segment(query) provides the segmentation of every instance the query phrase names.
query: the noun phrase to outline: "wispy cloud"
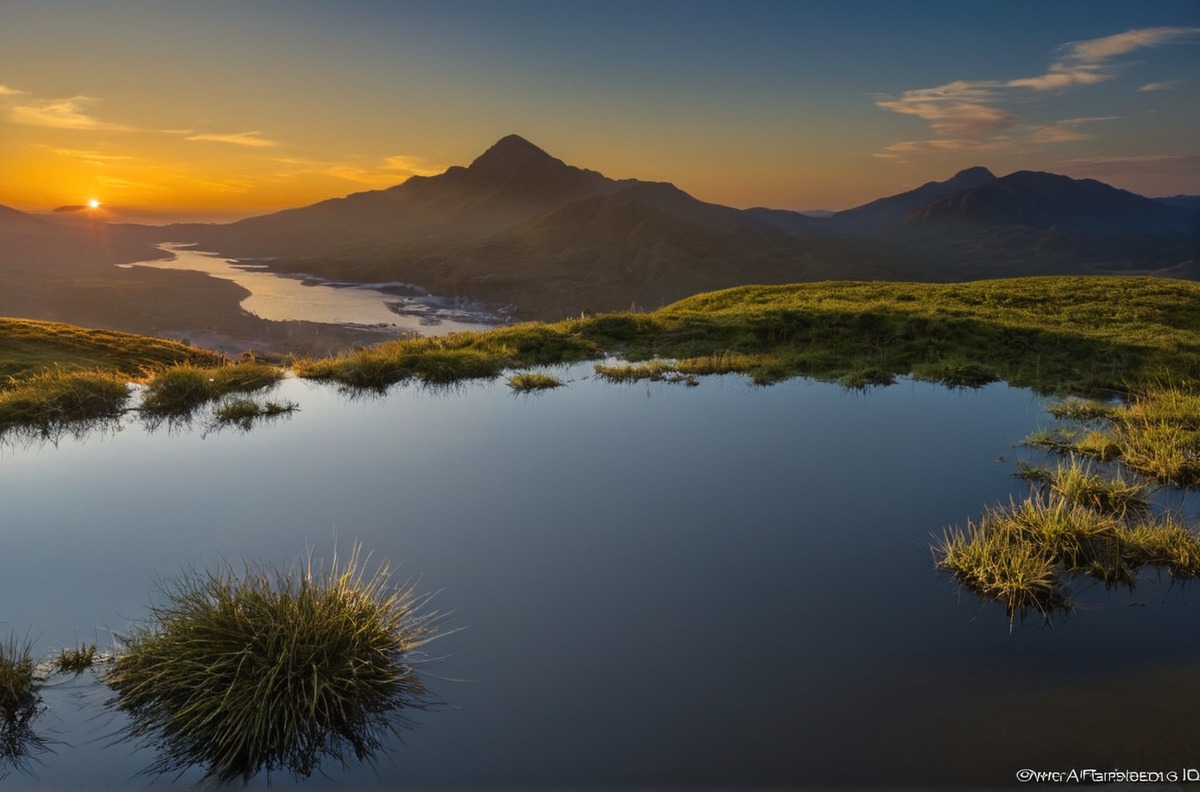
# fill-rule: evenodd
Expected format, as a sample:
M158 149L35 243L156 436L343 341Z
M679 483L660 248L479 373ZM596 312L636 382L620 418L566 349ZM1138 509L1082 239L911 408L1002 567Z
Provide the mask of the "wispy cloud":
M221 134L208 133L204 134L191 134L183 138L188 141L212 142L259 148L266 147L280 146L280 142L262 137L262 132L258 130L244 132Z
M396 155L385 158L385 170L396 171L413 175L426 176L436 175L445 169L436 167L430 165L422 158L404 155Z
M1108 117L1075 118L1044 124L1030 124L1010 108L1030 92L1064 91L1068 89L1112 80L1118 76L1116 59L1143 48L1188 40L1200 36L1200 27L1162 27L1127 31L1117 35L1066 44L1057 49L1061 54L1042 75L1008 80L953 81L939 86L904 91L899 97L877 97L875 103L880 109L920 118L928 123L936 139L892 144L875 156L899 160L907 153L955 148L986 148L998 143L1012 145L1014 139L1026 144L1041 144L1082 140L1093 136L1079 129L1083 124L1112 118ZM1181 81L1148 84L1138 90L1165 90Z
M134 127L104 121L91 113L90 108L101 100L83 95L68 98L30 101L15 105L9 110L9 119L15 123L60 129L116 131L135 131Z
M1195 36L1200 33L1200 28L1188 27L1160 27L1129 31L1111 36L1063 45L1058 49L1065 54L1050 66L1048 73L1036 77L1011 80L1006 84L1011 87L1028 88L1039 91L1061 89L1076 85L1088 85L1113 79L1117 76L1111 69L1109 61L1137 50Z
M0 96L10 96L21 95L25 92L4 85L0 85Z
M1036 126L1031 129L1028 135L1029 141L1037 143L1046 143L1069 142L1089 139L1095 136L1079 129L1088 124L1111 120L1118 120L1120 116L1101 116L1099 117L1085 117L1061 120L1052 124Z
M1155 92L1172 90L1184 84L1185 80L1174 80L1170 81L1148 83L1138 88L1138 92Z

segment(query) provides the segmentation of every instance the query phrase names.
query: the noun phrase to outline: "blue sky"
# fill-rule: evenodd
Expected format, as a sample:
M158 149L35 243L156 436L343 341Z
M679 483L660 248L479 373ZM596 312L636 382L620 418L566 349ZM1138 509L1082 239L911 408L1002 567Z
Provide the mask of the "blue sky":
M671 181L706 201L796 209L845 208L979 164L999 173L1033 168L1097 179L1145 194L1200 193L1200 8L1196 2L604 2L385 2L109 0L4 0L0 14L0 203L32 211L97 198L111 207L168 214L237 215L298 205L464 164L505 133L519 133L565 161L615 176Z

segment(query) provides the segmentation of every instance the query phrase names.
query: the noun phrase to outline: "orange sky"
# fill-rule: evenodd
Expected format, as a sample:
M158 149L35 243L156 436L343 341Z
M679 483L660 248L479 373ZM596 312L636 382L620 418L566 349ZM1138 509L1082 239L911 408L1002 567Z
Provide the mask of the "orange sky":
M699 198L739 207L846 208L981 164L998 174L1032 168L1096 179L1148 195L1200 193L1200 13L1194 3L1121 4L1016 2L989 7L956 3L657 3L649 7L621 1L585 9L533 3L310 2L305 0L166 4L146 1L22 0L6 4L0 43L0 204L38 212L100 200L112 219L230 219L390 185L470 161L501 136L516 132L565 161L615 177L671 181Z

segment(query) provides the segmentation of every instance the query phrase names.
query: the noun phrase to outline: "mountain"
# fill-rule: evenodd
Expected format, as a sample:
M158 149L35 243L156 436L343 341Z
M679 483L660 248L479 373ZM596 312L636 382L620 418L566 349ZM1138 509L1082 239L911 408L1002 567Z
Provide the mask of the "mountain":
M1188 195L1175 195L1177 196L1163 197L1152 199L1164 204L1181 208L1189 209L1195 211L1200 211L1200 196Z
M1102 236L1117 236L1133 234L1184 234L1197 230L1195 211L1147 198L1089 179L1078 180L1055 174L1030 171L1020 171L928 202L909 213L903 220L904 225L958 225L975 229L1011 226L1041 229L1055 229Z
M173 226L175 230L189 233L203 244L214 246L230 256L313 256L345 248L405 240L424 248L444 240L498 232L571 200L618 190L627 183L611 180L594 171L571 167L515 134L501 139L466 167L456 166L432 177L415 176L389 189L361 192L303 207L217 226Z
M864 205L834 214L829 223L838 230L861 233L872 233L886 230L899 224L914 210L933 201L993 182L996 178L987 168L977 166L960 171L950 179L942 182L929 182L913 190L873 201Z
M585 310L622 310L633 304L652 307L704 290L739 284L831 279L960 280L1021 274L1074 274L1105 271L1195 271L1197 214L1186 200L1151 200L1097 182L1025 171L998 178L985 167L970 167L949 178L825 217L760 207L744 211L699 200L670 183L612 179L594 171L569 165L517 135L507 135L466 166L453 166L440 174L225 225L187 225L142 231L162 241L193 241L227 256L264 259L272 270L356 281L399 280L418 284L439 295L468 297L509 306L518 318L558 319Z

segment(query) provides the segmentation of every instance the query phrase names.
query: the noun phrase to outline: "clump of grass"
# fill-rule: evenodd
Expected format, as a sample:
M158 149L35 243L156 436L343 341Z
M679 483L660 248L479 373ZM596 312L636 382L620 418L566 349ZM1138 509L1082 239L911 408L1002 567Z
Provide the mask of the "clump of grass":
M699 381L696 375L682 372L671 362L660 360L653 360L642 364L595 364L594 371L601 378L616 384L644 381L681 383L691 386L699 385Z
M1067 453L1094 459L1103 462L1115 460L1122 456L1122 448L1116 436L1109 432L1097 429L1082 431L1066 427L1055 427L1051 429L1039 429L1030 434L1023 441L1025 445L1059 453Z
M957 528L948 529L934 549L937 567L954 573L959 581L983 597L998 600L1004 604L1011 621L1020 613L1033 609L1045 615L1065 605L1066 600L1055 576L1056 560L1050 552L1034 543L1022 541L1017 532L995 528L997 517L986 513L979 524L969 522L965 531Z
M886 386L894 384L895 376L893 372L876 366L866 365L861 365L842 375L839 379L840 384L847 389L862 390L872 386Z
M511 376L506 383L513 391L525 393L556 388L563 385L562 381L555 377L544 373L527 372Z
M90 668L95 664L97 649L94 643L89 645L82 645L77 648L63 648L57 657L51 662L52 667L60 673L72 673L77 675Z
M979 388L999 380L1000 376L993 368L976 362L952 360L941 360L933 362L914 364L912 373L915 379L939 383L951 388Z
M206 776L224 783L283 768L306 778L327 758L345 763L349 756L368 761L383 745L383 739L403 723L403 709L421 704L424 686L410 663L414 651L430 639L434 615L420 611L427 598L416 595L412 585L394 586L386 563L368 575L358 547L343 565L335 558L328 572L314 567L311 555L301 569L275 570L246 566L241 575L228 568L216 572L186 573L162 590L167 602L151 608L150 623L135 631L104 679L116 695L111 705L131 718L131 739L142 739L166 750L151 772L172 772L191 766L203 766Z
M1100 420L1110 420L1115 414L1116 410L1113 406L1089 399L1071 398L1050 405L1046 410L1054 417L1061 420L1070 420L1082 422Z
M149 383L141 404L142 412L164 415L188 415L203 404L229 394L254 392L275 384L282 376L282 371L276 367L251 360L223 366L209 368L191 365L180 365L158 372Z
M219 404L214 411L214 419L218 425L227 424L235 425L245 430L252 428L255 422L263 419L272 418L297 411L300 407L294 402L277 402L269 400L261 403L253 399L245 398L235 398Z
M1058 463L1054 470L1046 468L1018 463L1018 474L1027 480L1046 485L1050 491L1069 503L1084 506L1103 513L1110 513L1123 517L1128 513L1143 514L1149 511L1151 488L1147 483L1127 480L1119 474L1109 478L1093 470L1091 466L1072 455L1068 464Z
M129 397L127 378L111 372L98 370L86 371L51 368L18 381L10 380L8 387L0 391L0 433L10 428L23 426L49 428L76 421L86 421L115 416L123 409Z
M1200 577L1200 535L1173 515L1157 520L1142 520L1124 529L1119 537L1124 549L1133 564L1166 567L1174 577L1185 578Z
M11 634L0 646L0 779L6 775L5 768L7 764L21 770L30 755L45 749L45 743L33 730L32 725L38 714L41 700L39 692L40 682L37 676L29 642L18 642Z

